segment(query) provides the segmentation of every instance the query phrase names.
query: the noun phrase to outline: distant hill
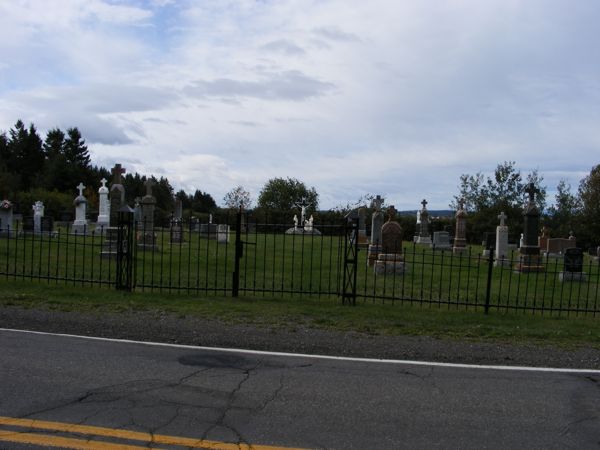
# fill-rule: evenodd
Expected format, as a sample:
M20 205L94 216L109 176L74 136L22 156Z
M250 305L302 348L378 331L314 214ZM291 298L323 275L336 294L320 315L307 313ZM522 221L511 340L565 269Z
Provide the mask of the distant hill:
M430 217L450 217L454 216L456 212L453 210L428 210ZM404 210L406 211L401 211L398 213L402 216L414 216L416 219L417 210Z

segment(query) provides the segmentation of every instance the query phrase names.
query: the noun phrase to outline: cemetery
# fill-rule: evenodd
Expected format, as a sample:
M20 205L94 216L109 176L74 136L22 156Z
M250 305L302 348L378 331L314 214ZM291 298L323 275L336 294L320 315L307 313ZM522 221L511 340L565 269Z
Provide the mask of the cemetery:
M476 245L464 199L458 199L454 215L447 219L443 228L437 227L424 198L412 225L379 195L372 197L370 204L359 204L337 219L325 221L322 215L308 212L314 203L305 197L298 198L280 222L267 221L252 211L230 210L227 215L197 217L185 214L181 198L173 198L173 211L166 217L158 218L155 178L143 178L144 195L138 194L132 204L128 204L124 180L125 168L117 163L111 171L111 183L103 176L98 186L86 187L83 182L73 182L72 211L62 211L60 221L55 222L52 214L46 214L45 203L37 199L24 210L30 213L14 215L14 203L5 198L0 205L0 278L155 292L185 292L190 294L307 296L326 299L409 304L429 307L558 314L600 315L600 277L597 245L586 252L577 247L578 241L573 232L566 236L552 236L551 230L542 226L537 202L539 191L533 183L523 186L528 199L520 212L522 223L514 227L505 211L500 211L493 227L488 226L480 245ZM97 210L90 211L90 195L97 203ZM510 243L510 236L519 236L519 245Z

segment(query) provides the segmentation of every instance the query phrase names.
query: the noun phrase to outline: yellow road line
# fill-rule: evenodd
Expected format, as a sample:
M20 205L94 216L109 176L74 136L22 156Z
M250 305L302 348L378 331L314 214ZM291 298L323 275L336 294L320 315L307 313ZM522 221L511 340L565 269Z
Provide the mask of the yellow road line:
M262 445L255 445L237 444L208 440L202 440L191 438L145 433L119 429L115 429L85 425L81 425L31 419L24 419L5 417L0 417L0 425L30 428L98 436L109 437L155 443L155 444L176 445L195 448L215 450L305 450L307 449ZM66 447L69 448L81 448L79 447ZM139 447L129 447L133 449Z
M86 441L84 440L39 434L25 433L10 431L6 431L0 430L0 441L38 445L42 445L48 447L57 447L66 449L85 450L148 450L148 447L143 447L95 441Z

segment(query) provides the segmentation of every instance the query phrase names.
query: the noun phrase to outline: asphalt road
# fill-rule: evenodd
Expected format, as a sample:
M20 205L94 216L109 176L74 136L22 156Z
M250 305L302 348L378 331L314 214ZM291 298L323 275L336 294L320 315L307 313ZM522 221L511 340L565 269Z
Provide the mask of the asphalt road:
M0 449L30 449L49 444L66 448L74 442L88 442L106 450L117 443L135 448L150 446L161 448L239 448L235 443L250 444L259 450L278 448L342 449L455 448L600 449L600 373L570 373L433 366L244 353L94 340L72 337L0 331Z

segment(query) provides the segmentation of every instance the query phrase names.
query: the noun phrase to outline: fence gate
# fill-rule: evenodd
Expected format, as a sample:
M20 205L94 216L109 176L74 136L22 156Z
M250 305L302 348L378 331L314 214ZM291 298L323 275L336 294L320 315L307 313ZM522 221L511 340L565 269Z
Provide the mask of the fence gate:
M359 218L348 219L345 228L344 257L343 266L342 299L343 304L349 303L356 306L357 278L358 254L358 238Z
M128 209L126 210L120 210L118 214L117 252L116 269L116 288L120 290L132 291L134 287L133 269L134 251L134 213Z

